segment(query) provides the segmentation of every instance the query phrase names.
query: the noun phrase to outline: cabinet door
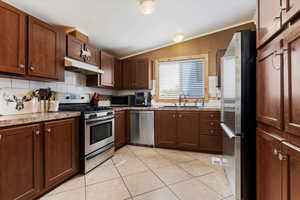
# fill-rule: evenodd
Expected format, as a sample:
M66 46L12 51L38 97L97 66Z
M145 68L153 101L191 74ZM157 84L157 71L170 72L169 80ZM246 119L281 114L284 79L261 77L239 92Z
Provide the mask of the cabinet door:
M288 36L285 37L284 42L284 46L285 52L284 56L285 64L284 82L285 90L285 127L286 131L290 133L295 135L300 136L300 92L299 88L300 82L300 69L299 65L300 49L300 22L294 26L294 30L291 31Z
M281 27L281 9L280 0L258 0L258 12L257 17L258 15L257 45L259 46L261 45L273 36Z
M278 158L278 154L281 150L281 144L279 140L277 140L268 133L262 130L257 129L257 142L256 146L257 150L257 200L282 200L282 168L281 162Z
M1 130L0 133L0 179L0 199L7 200L20 199L31 199L38 192L39 188L39 178L40 178L38 166L39 160L40 149L39 148L39 125L29 125L15 128Z
M25 15L24 13L1 1L0 2L0 25L1 29L0 34L0 71L6 73L25 74Z
M35 76L44 78L48 78L57 79L56 53L58 39L57 38L57 32L55 28L33 17L29 17L29 40L28 71L28 75Z
M90 64L93 65L99 66L100 62L99 59L100 61L100 53L99 49L88 44L85 44L85 50L90 52L91 54L91 56L86 58L85 61Z
M199 146L199 113L197 112L178 112L177 117L177 141L178 147L183 149L190 150L197 150Z
M151 62L148 60L150 59L139 59L135 61L136 63L136 70L135 68L136 75L136 79L135 84L136 82L135 88L138 89L152 89L151 79L151 75L152 71Z
M125 111L119 111L121 112L116 112L115 125L115 144L116 148L119 148L126 144L126 123L126 115Z
M300 9L300 1L298 0L282 0L282 23L284 24L286 23L297 14L299 13Z
M63 120L45 123L45 183L46 187L50 186L60 181L64 178L72 173L76 170L76 140L75 119L70 119L66 120Z
M117 89L123 89L123 70L122 63L121 61L116 59L115 62L114 78L114 88Z
M84 60L82 56L82 50L84 50L84 42L70 35L68 35L67 38L67 56L74 59L84 62Z
M123 83L124 89L133 89L135 88L136 72L135 62L132 60L124 60L126 61L122 61L123 69Z
M278 159L282 160L283 166L283 200L296 200L300 199L300 192L299 188L300 182L300 148L286 142L283 142L283 154Z
M104 70L104 74L101 74L101 85L104 86L113 87L114 83L114 57L102 51L101 52L101 69Z
M221 135L223 133L219 132L218 131L218 136L217 134L213 134L207 135L201 134L199 137L199 148L197 148L201 151L216 153L220 153L222 152L223 144L223 139Z
M270 125L279 129L282 129L283 119L283 70L281 48L281 41L276 40L270 44L260 51L258 53L257 76L257 120L263 123Z
M176 112L172 111L155 111L155 142L156 147L176 148L177 146L177 125Z

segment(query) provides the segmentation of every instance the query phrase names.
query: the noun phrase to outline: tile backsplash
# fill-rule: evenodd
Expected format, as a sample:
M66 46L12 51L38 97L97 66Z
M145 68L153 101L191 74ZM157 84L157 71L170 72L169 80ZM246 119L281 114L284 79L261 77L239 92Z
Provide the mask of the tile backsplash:
M48 82L36 81L26 80L16 79L4 78L0 78L0 88L22 89L29 90L37 89L42 88L52 88L50 89L57 92L68 93L88 93L90 94L96 92L105 95L111 95L115 94L115 91L110 89L106 89L96 88L86 87L86 76L82 74L66 71L65 72L65 81L63 82Z

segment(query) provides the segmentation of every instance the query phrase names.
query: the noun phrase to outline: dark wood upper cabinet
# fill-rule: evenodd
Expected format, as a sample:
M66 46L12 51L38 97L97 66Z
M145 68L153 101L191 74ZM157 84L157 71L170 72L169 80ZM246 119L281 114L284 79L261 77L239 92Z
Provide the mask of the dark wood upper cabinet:
M257 31L257 46L259 47L272 37L275 33L281 29L281 5L280 0L258 0L257 3L257 14L258 18Z
M118 111L120 112L116 112L115 125L115 147L118 148L119 148L125 145L126 143L126 112L124 111Z
M122 61L123 73L123 87L126 89L152 89L153 86L152 81L152 63L150 59L129 59Z
M35 18L30 16L29 19L29 41L28 46L29 50L28 55L28 75L35 76L45 78L50 78L57 79L57 72L56 53L58 42L58 35L57 30L53 27Z
M76 158L77 154L76 145L80 145L76 143L77 132L76 121L75 119L69 119L65 120L61 120L52 122L45 123L45 182L46 188L62 180L67 176L73 173L77 169L76 162Z
M199 130L199 113L197 112L178 112L177 115L177 144L179 148L189 150L197 150L199 147L199 135L200 137Z
M215 87L220 88L221 88L221 63L222 65L221 60L224 55L225 55L226 51L226 49L221 49L217 51L216 56L216 67L218 79L217 86Z
M74 59L84 62L84 58L82 56L82 50L84 50L84 42L70 35L67 35L67 56Z
M291 144L287 142L283 142L283 147L282 156L281 154L279 158L282 162L283 174L283 182L282 180L283 188L283 196L282 200L296 200L300 199L300 192L299 188L300 182L300 148Z
M104 72L104 74L101 74L101 86L113 87L114 85L114 75L115 59L113 56L103 51L101 51L101 58L100 63L101 61L100 67Z
M297 14L299 13L300 9L300 1L298 0L282 0L282 23L285 24Z
M156 111L155 114L155 146L157 147L176 148L177 144L177 116L176 118L177 113L173 111Z
M283 127L283 67L282 44L282 40L278 39L265 46L262 50L258 51L257 76L257 119L258 121L274 127L281 130Z
M123 68L121 60L115 59L114 77L114 88L117 89L122 89L123 87Z
M284 37L284 61L285 63L284 72L285 102L284 100L285 106L285 130L288 132L297 136L300 136L300 92L299 88L300 82L300 69L299 65L300 49L300 22L299 24L294 26L287 36Z
M25 35L26 29L25 18L25 14L17 9L1 1L0 2L0 25L1 29L0 34L0 71L6 73L25 74Z
M39 163L40 147L39 149L40 141L40 134L39 125L27 125L14 128L0 130L0 172L0 199L7 200L20 199L33 199L33 196L37 194L39 190L39 180L40 176L39 171Z
M99 66L100 62L100 50L98 48L91 46L93 45L85 44L85 50L90 52L91 54L91 56L86 58L85 61L90 64L94 65Z
M276 139L270 135L271 134L259 129L257 129L257 176L257 200L282 200L282 167L281 162L278 158L278 155L281 151L281 141Z

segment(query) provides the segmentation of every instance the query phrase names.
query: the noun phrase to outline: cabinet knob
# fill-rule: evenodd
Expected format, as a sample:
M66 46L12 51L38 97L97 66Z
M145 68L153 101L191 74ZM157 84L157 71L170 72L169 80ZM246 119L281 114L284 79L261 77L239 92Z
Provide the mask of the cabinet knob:
M177 117L175 116L177 115L173 114L173 118Z
M183 115L179 114L179 118L183 117L181 116Z
M214 130L210 130L210 133L213 134L214 134Z
M30 65L30 70L33 71L35 70L35 68L31 66Z
M210 114L210 118L213 118L215 116L212 114Z
M20 69L24 69L25 67L25 65L21 64L20 63L20 67L19 65Z
M215 124L212 122L209 124L212 126Z
M51 129L49 127L47 130L48 134L52 133L51 132Z
M35 132L36 136L39 136L40 135L40 131L38 130Z

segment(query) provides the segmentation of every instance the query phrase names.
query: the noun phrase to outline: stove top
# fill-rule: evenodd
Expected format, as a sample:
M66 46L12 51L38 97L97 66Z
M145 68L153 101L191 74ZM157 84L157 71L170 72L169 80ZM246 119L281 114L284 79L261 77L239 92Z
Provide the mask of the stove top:
M109 110L113 110L112 109L111 107L102 107L92 106L88 104L62 104L59 106L59 110L62 111L75 111L85 113L97 112Z

